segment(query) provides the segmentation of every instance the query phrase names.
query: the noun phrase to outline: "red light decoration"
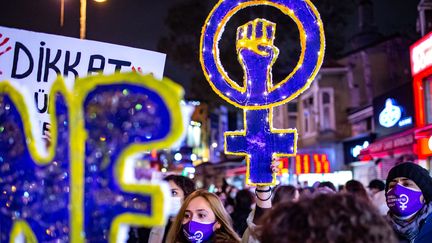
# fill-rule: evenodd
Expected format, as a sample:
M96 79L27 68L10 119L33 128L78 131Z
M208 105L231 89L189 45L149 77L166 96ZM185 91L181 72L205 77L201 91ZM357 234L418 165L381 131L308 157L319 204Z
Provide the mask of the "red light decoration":
M303 172L307 174L308 173L310 173L310 156L308 154L304 154L303 157Z
M300 155L296 155L296 173L297 175L302 173L301 166L301 159Z
M152 150L151 151L151 158L155 160L156 158L157 160L158 155L157 151L158 150L154 149Z
M313 158L315 165L315 172L318 173L322 173L322 163L320 159L320 156L318 154L314 154L313 157Z
M330 173L330 164L327 158L327 155L326 154L322 154L321 157L321 158L323 165L324 173Z
M327 154L312 154L314 155L306 154L297 154L295 158L295 169L297 176L298 174L319 173L330 173L330 164L327 158ZM312 166L311 164L313 161L314 165Z
M430 137L425 138L421 138L418 140L420 156L426 156L424 157L431 156L432 154L432 147L430 145L431 142L430 141L432 138L432 137Z
M285 158L280 158L278 159L280 163L279 162L279 166L278 164L279 171L278 175L280 176L284 174L288 174L289 172L289 163L288 158L284 157Z
M414 99L415 111L416 123L417 127L421 127L425 126L425 106L424 101L423 82L422 77L418 76L417 75L414 79L413 83ZM432 74L432 69L431 72Z

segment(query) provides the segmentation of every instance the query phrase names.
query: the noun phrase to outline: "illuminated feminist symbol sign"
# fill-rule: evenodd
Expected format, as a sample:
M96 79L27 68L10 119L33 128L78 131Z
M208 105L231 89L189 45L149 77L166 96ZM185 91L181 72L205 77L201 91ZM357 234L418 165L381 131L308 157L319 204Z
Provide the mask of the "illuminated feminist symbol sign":
M244 110L244 131L225 132L225 152L229 154L242 155L246 156L247 166L247 175L246 182L251 185L270 185L275 184L275 176L270 169L270 163L273 157L293 156L296 152L297 134L296 129L274 129L272 125L273 115L272 108L292 100L309 87L317 73L322 63L324 54L324 35L322 23L318 12L309 0L275 0L271 1L261 0L220 0L208 17L202 30L201 41L200 61L205 74L213 90L226 101ZM267 5L278 9L293 19L299 29L300 37L301 53L297 64L291 73L283 80L276 85L273 85L271 71L279 52L273 43L275 38L275 24L264 19L256 19L237 28L236 48L239 61L245 72L243 86L238 85L235 81L231 80L220 62L218 42L229 19L241 9L260 5Z

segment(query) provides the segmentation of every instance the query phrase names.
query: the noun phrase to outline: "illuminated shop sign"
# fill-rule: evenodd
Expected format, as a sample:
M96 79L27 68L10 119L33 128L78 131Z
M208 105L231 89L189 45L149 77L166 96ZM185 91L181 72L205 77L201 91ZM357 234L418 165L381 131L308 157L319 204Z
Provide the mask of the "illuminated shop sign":
M289 159L287 157L283 157L278 159L279 160L279 164L278 168L279 168L278 176L283 176L281 175L288 174L289 172Z
M428 141L428 146L430 151L431 150L432 152L432 136L431 136Z
M378 97L373 100L375 130L378 137L381 137L401 132L413 127L415 122L414 118L413 99L414 101L412 83L407 83L402 86L395 89L383 95Z
M413 133L410 133L405 135L396 137L394 136L372 143L368 148L369 153L377 153L394 150L395 149L411 146L415 143L415 139Z
M361 151L369 147L372 142L374 141L374 136L372 135L354 139L352 139L343 142L344 156L344 161L347 165L348 163L359 161L358 157L361 153Z
M432 31L431 33L427 35L417 42L411 47L411 68L412 74L413 76L428 68L432 66Z
M432 156L432 136L424 138L422 138L418 139L418 144L420 149L420 155L425 156Z
M330 162L329 162L326 154L297 154L295 158L295 168L296 174L321 173L330 173Z
M384 127L389 128L393 127L393 126L397 125L400 127L407 126L412 124L412 117L408 117L402 118L402 113L403 107L397 105L395 99L390 98L386 99L386 100L384 109L380 112L379 117L379 124Z
M368 141L364 141L364 143L360 145L357 145L351 148L351 155L355 158L359 155L361 150L364 149L366 149L368 147L370 143Z
M386 100L384 109L383 109L379 115L379 123L383 126L388 128L389 127L393 127L400 120L402 112L401 111L401 107L396 105L394 99L390 98Z
M411 125L413 124L413 120L412 117L408 117L403 119L402 119L398 122L398 126L401 127Z

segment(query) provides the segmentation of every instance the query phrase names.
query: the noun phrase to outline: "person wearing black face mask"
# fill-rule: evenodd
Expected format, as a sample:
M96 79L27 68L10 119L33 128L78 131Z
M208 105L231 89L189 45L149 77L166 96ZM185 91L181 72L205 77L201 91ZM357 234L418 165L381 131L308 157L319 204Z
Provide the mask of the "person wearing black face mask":
M386 198L389 209L389 215L391 223L401 242L421 243L432 242L432 179L427 170L418 165L411 162L405 162L394 167L390 170L386 182Z
M166 239L168 232L173 220L177 215L183 203L185 198L195 191L195 183L190 179L186 177L178 175L170 175L162 179L168 183L171 193L171 197L166 200L170 200L170 206L169 216L170 218L165 226L160 227L146 228L132 228L129 232L129 236L128 243L137 243L146 242L157 243L166 242Z

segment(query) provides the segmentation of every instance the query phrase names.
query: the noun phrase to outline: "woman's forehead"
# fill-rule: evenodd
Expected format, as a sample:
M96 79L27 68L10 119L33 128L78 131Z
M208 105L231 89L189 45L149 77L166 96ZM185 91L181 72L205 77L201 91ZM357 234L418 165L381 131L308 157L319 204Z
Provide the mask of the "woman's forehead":
M187 207L187 209L191 210L206 209L206 210L210 209L210 206L206 199L200 196L192 199Z
M171 189L181 189L173 180L169 180L168 183Z

